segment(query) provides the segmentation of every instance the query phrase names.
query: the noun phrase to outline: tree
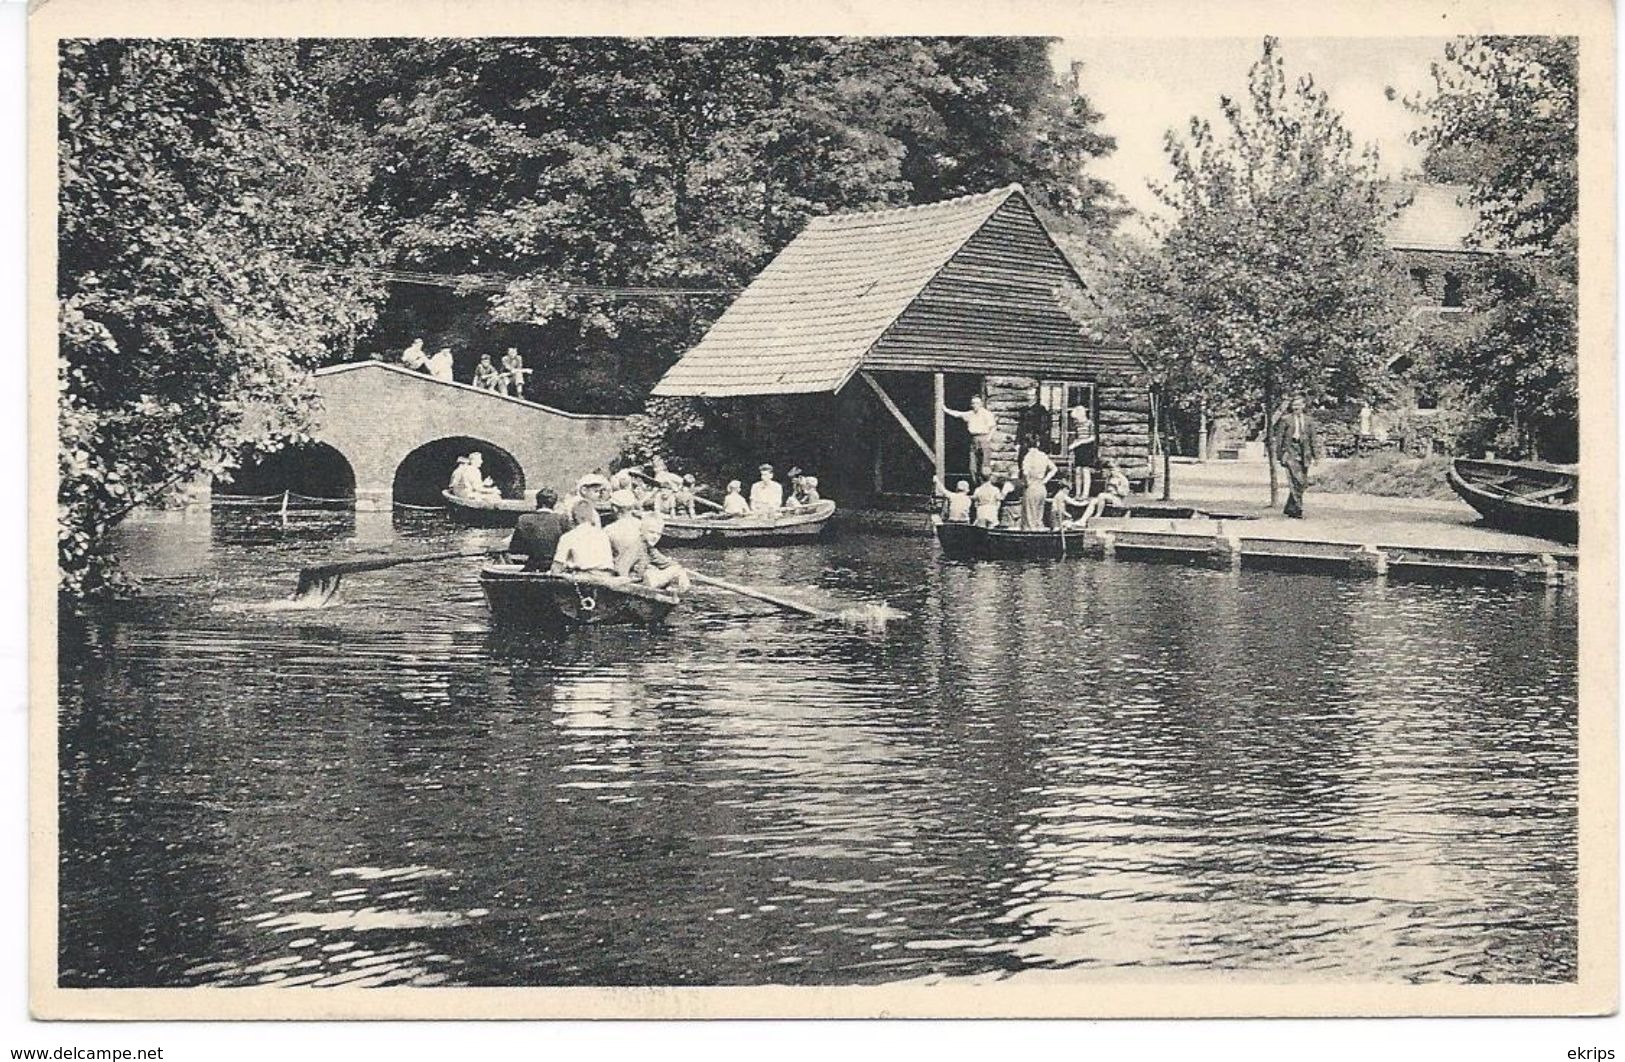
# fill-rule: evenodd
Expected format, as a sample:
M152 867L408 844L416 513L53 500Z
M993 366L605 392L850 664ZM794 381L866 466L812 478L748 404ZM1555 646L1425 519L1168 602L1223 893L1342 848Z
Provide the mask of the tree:
M1113 147L1096 129L1099 113L1052 78L1046 41L1029 39L840 38L560 39L375 43L366 62L338 61L361 72L346 85L351 119L375 131L383 157L372 193L397 265L453 273L492 271L520 278L490 301L448 298L437 321L400 315L399 320L473 342L488 342L494 329L541 356L536 382L553 402L621 410L638 406L649 387L728 304L726 298L618 299L562 293L568 285L733 290L743 287L814 215L931 201L1018 180L1073 223L1101 223L1111 212L1110 190L1087 176L1086 162ZM373 341L389 350L409 339L386 321ZM380 65L394 89L377 92Z
M275 42L108 40L62 44L59 116L59 554L61 586L69 600L109 590L118 583L107 548L107 533L129 512L198 476L229 470L245 444L273 445L300 436L308 409L308 372L329 344L341 344L368 320L369 288L337 271L367 256L366 228L354 225L354 158L311 143L322 136L320 109L302 88L289 46Z
M1430 98L1406 101L1427 123L1415 136L1427 149L1426 172L1468 185L1470 202L1481 211L1475 241L1490 252L1469 291L1469 307L1476 311L1467 335L1443 354L1441 367L1472 393L1478 406L1512 428L1513 444L1520 450L1572 460L1578 449L1577 262L1578 154L1577 41L1560 37L1481 37L1460 39L1446 46L1444 61L1433 65L1434 90Z
M1340 117L1308 76L1289 85L1276 39L1265 38L1260 59L1249 70L1247 99L1221 98L1224 128L1193 118L1186 139L1169 132L1164 143L1174 178L1156 191L1172 216L1161 227L1155 253L1126 253L1111 302L1174 401L1195 399L1245 415L1261 412L1268 441L1279 402L1297 390L1314 400L1370 399L1384 392L1386 362L1412 342L1408 297L1399 268L1384 244L1384 213L1373 150L1358 152ZM1276 501L1279 476L1271 453L1271 505Z

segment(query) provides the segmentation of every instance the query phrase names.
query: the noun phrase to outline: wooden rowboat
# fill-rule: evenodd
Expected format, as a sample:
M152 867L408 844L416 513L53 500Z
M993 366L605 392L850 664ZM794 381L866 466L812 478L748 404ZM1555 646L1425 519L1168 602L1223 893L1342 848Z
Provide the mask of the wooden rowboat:
M1503 461L1456 459L1447 471L1448 484L1490 524L1518 533L1569 543L1578 542L1578 472L1541 464Z
M787 509L771 514L754 513L738 516L710 513L694 517L668 516L665 521L663 534L666 539L696 545L726 546L775 544L813 541L824 532L837 507L833 501L822 500L810 506Z
M622 625L658 625L681 603L678 597L640 584L589 576L575 576L527 571L520 564L506 563L483 566L480 577L481 587L497 624L557 629L585 626Z
M494 499L489 501L463 498L448 490L441 492L446 501L449 514L456 521L470 526L494 528L514 527L522 514L535 511L534 503L521 499Z
M967 523L947 522L934 517L934 531L944 555L952 559L1034 559L1084 556L1087 538L1085 531L1066 529L1023 530L1011 528L986 528Z

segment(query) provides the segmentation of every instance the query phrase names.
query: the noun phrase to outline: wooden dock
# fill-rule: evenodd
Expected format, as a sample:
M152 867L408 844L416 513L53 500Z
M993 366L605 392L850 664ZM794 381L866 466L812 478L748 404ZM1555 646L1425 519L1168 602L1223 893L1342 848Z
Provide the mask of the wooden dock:
M1309 521L1116 517L1099 519L1078 534L1087 539L1080 556L1185 564L1224 569L1260 569L1394 580L1552 586L1571 584L1578 574L1578 553L1574 548L1470 525L1454 526L1422 521ZM858 513L852 514L846 525L909 534L930 533L930 516L919 513Z

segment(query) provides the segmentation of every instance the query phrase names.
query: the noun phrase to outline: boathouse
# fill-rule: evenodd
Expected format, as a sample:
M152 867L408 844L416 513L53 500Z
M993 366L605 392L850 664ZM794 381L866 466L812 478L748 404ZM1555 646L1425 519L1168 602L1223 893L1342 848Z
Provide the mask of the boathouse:
M941 407L962 410L979 393L997 416L995 468L1010 473L1017 459L1018 417L1036 401L1046 408L1048 452L1065 466L1070 428L1067 409L1087 405L1099 432L1099 457L1114 457L1141 486L1152 477L1151 401L1145 367L1124 343L1111 339L1087 287L1018 184L994 191L921 206L830 215L812 219L658 383L654 396L754 401L776 417L799 417L822 425L822 453L777 455L805 465L848 502L883 495L929 495L933 476L946 481L969 473L969 439L961 420L942 416ZM795 396L774 404L767 396Z

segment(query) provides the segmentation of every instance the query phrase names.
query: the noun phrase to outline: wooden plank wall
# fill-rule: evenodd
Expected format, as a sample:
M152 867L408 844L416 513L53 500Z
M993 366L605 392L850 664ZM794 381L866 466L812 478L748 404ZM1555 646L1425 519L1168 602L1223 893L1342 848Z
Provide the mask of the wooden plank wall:
M1007 373L1058 378L1126 377L1139 370L1138 364L1125 348L1108 342L1103 334L1087 334L1057 300L1057 290L1083 290L1029 205L1019 195L1004 203L952 258L890 327L865 358L864 368L928 372Z
M1150 395L1145 389L1131 385L1096 384L1099 419L1099 456L1115 458L1132 481L1139 482L1149 479L1153 473ZM1013 475L1017 458L1017 426L1020 411L1032 402L1037 380L1031 377L993 376L987 378L985 388L987 404L996 414L999 428L995 446L995 466L1003 474Z

